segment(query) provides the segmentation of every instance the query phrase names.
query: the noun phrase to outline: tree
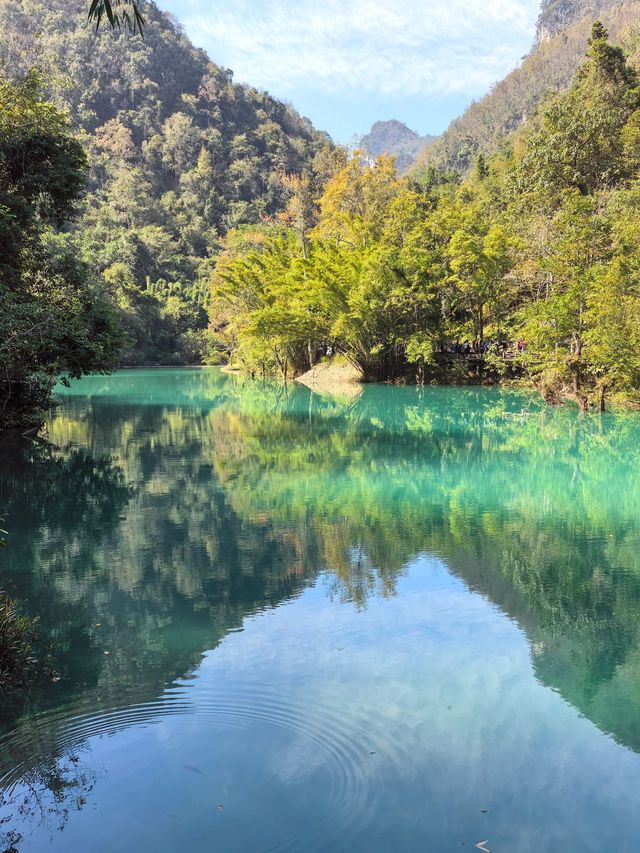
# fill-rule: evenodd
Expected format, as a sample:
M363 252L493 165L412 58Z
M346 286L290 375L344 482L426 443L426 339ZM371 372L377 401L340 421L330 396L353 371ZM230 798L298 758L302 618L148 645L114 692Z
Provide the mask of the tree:
M522 186L557 193L566 188L577 189L583 196L611 187L628 174L624 153L623 128L630 117L640 105L640 94L636 72L628 63L621 48L612 46L602 25L597 21L593 26L587 52L587 60L580 68L569 91L556 96L542 112L540 129L528 139L528 153L521 159L518 172Z
M19 86L0 78L0 311L0 430L33 429L40 425L44 410L49 404L52 387L58 377L77 377L84 373L109 368L115 361L121 340L114 323L113 314L103 292L90 278L86 267L78 261L69 234L60 230L76 213L76 206L85 186L85 155L80 145L71 136L64 115L42 99L40 79L33 73Z
M286 174L281 177L283 188L289 197L286 208L279 216L281 222L295 231L299 236L303 257L307 258L307 244L309 232L315 223L316 215L316 210L312 193L311 181L308 175L303 176L296 174L290 175Z
M453 234L447 250L451 272L449 280L456 292L454 299L462 309L472 317L472 339L478 342L481 348L484 342L488 311L499 310L505 287L504 277L511 265L510 250L510 241L504 229L499 225L493 225L483 234L483 228L478 228L477 224L457 229Z
M315 201L324 172L335 168L333 143L293 109L261 91L233 82L233 73L212 63L204 52L194 47L174 20L153 4L139 5L145 16L144 39L111 29L105 15L99 35L87 26L85 9L69 6L69 0L33 0L28 4L0 4L0 60L18 80L24 77L35 57L45 76L45 96L68 114L82 144L89 168L87 189L79 216L69 225L77 251L97 282L104 279L104 272L120 262L129 268L141 297L131 301L131 324L120 310L120 296L107 281L107 293L117 303L120 320L134 335L122 354L127 363L193 363L205 357L207 319L203 310L208 296L208 282L221 239L230 228L279 218L293 199L281 183L283 174L308 183ZM184 316L177 318L174 304L166 311L165 296L177 296ZM142 297L152 288L152 302ZM201 353L193 348L200 341Z
M401 188L402 183L397 177L394 159L386 155L377 158L371 167L362 160L360 152L356 152L350 161L327 182L320 200L320 217L317 232L319 236L346 242L355 247L360 246L365 247L378 238L382 230L388 205Z
M463 179L424 173L419 184L397 177L392 159L383 157L369 164L356 152L350 160L328 171L325 187L314 197L312 181L297 177L287 180L288 206L277 226L268 222L260 229L261 245L235 256L230 243L213 276L227 282L226 305L219 310L236 336L233 347L246 358L252 352L272 352L271 362L296 371L306 369L327 342L361 369L365 379L379 381L452 377L470 380L532 377L550 401L566 394L586 409L596 393L603 407L606 393L640 400L640 263L637 249L640 146L640 96L636 74L619 48L610 45L602 25L594 24L585 60L571 89L554 97L493 157L478 156L475 168ZM487 339L497 344L475 369L452 356L461 337L474 341L484 356ZM319 209L316 228L308 228Z

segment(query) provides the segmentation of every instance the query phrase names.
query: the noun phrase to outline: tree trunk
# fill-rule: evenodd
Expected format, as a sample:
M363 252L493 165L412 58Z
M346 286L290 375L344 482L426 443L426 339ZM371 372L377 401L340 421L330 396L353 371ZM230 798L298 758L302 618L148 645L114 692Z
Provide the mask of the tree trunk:
M587 395L581 390L581 385L580 366L578 360L576 359L571 366L573 374L573 387L574 395L579 407L581 413L587 412L589 404ZM578 346L580 347L579 341Z
M605 411L605 399L606 385L602 383L599 387L599 411L603 414Z

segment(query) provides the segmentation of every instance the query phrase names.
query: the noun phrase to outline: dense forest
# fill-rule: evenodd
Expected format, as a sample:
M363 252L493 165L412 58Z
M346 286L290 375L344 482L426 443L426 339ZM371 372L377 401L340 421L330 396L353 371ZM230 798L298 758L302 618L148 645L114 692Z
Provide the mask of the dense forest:
M398 177L392 158L382 156L372 166L356 155L329 181L314 205L300 194L296 227L268 224L230 231L213 275L211 312L222 345L255 370L286 373L306 370L323 352L342 353L370 380L438 379L447 381L522 378L536 381L550 402L570 393L584 407L610 393L636 399L640 382L640 256L637 243L640 209L640 92L637 74L620 47L612 45L602 24L595 23L585 58L570 89L553 97L491 158L479 157L465 178L430 169L417 181Z
M328 355L342 354L367 380L481 382L525 379L537 383L550 402L571 394L583 408L610 395L636 401L640 377L637 226L640 191L640 108L634 31L627 31L621 47L612 45L602 24L594 24L585 59L570 88L550 96L489 155L477 154L469 171L428 165L401 176L392 157L349 154L289 107L263 92L233 82L232 75L190 44L175 20L149 3L143 35L88 27L85 4L59 0L47 4L0 0L0 189L2 428L37 429L56 380L128 364L233 362L260 374L296 375Z
M50 294L58 291L52 277L35 284L17 259L14 227L24 236L26 217L31 223L29 251L58 257L63 250L75 266L63 286L86 287L106 300L120 364L200 362L207 350L207 282L220 240L229 229L241 223L256 223L285 213L291 196L290 177L299 174L316 192L332 159L333 144L292 108L255 89L234 83L231 72L213 64L204 52L193 47L172 17L145 3L144 37L102 26L98 32L88 22L84 2L0 0L0 69L3 122L0 156L3 276L3 299L14 301L18 312L30 313L43 288ZM52 355L26 353L33 342L1 359L7 381L15 384L1 393L4 401L28 394L21 377L35 365L56 375L63 366L73 375L79 363L90 370L115 363L113 358L60 358L55 341L65 332L49 322L47 344ZM42 133L57 150L59 162L47 173L16 176L17 160L24 155L33 166L42 158ZM60 205L45 222L37 208L39 194L69 193L67 206ZM61 168L74 175L57 189ZM5 309L3 319L12 330L14 314ZM40 124L39 111L47 116L52 128ZM26 341L17 331L9 339Z

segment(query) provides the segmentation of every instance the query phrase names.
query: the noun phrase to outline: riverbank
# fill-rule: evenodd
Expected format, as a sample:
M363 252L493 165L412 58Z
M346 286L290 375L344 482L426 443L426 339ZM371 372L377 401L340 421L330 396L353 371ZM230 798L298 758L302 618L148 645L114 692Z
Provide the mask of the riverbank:
M346 396L353 399L360 394L363 381L363 374L359 369L344 359L337 359L329 362L322 362L315 365L309 370L294 379L295 381L308 387L316 393L328 393L334 396Z
M619 393L607 394L605 403L605 395L600 387L584 389L576 394L575 389L566 382L555 385L545 381L536 382L522 375L507 377L501 375L489 364L483 363L480 371L478 360L449 360L446 371L440 363L425 372L422 384L452 387L480 386L519 390L537 391L549 406L576 406L583 411L602 411L606 409L638 411L640 402L628 395ZM360 370L339 354L332 359L320 362L302 374L293 377L293 381L304 385L317 393L352 399L358 396L363 386L369 382ZM222 365L221 372L238 375L247 374L246 368L238 364ZM417 384L416 377L404 377L384 384Z

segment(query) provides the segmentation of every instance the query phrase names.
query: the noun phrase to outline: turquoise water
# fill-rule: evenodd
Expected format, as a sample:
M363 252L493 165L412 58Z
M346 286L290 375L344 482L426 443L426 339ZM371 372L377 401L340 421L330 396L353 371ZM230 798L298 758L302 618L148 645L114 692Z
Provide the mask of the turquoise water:
M489 390L369 386L332 396L225 376L217 370L157 369L90 377L60 391L60 405L50 416L47 444L0 446L0 513L10 531L10 546L0 554L0 584L40 617L43 634L52 639L58 679L22 696L3 696L0 711L0 850L75 853L183 851L343 851L350 853L475 850L481 840L493 851L636 851L640 834L640 466L640 416L580 416L570 408L550 409L527 395Z

